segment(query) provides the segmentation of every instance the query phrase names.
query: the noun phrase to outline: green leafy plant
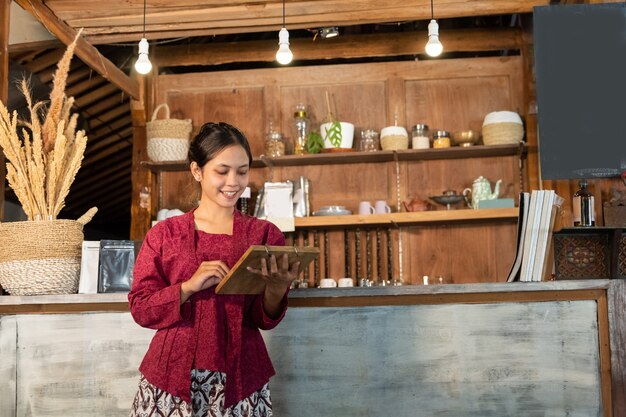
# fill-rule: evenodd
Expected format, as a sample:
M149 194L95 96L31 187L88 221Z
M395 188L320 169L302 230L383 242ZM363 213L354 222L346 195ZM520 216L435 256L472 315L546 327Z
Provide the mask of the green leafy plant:
M306 143L306 149L308 153L313 154L320 153L324 146L324 141L320 134L312 130L308 135Z
M326 130L325 139L328 139L331 144L336 148L340 147L342 140L342 132L341 125L339 121L332 121L332 122L328 129Z

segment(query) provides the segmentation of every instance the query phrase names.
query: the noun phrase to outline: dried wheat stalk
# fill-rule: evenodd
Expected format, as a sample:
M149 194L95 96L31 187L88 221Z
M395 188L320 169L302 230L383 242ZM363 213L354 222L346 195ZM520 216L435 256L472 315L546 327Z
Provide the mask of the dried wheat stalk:
M22 80L20 88L26 99L30 113L30 122L18 121L17 113L10 114L4 103L0 102L0 143L7 160L7 178L10 186L14 191L29 219L46 219L55 218L63 207L68 192L82 161L87 141L84 130L76 132L77 114L72 114L71 109L75 99L65 96L65 88L71 60L80 32L69 46L57 66L50 98L50 104L41 122L40 115L44 106L41 102L33 103L26 80Z

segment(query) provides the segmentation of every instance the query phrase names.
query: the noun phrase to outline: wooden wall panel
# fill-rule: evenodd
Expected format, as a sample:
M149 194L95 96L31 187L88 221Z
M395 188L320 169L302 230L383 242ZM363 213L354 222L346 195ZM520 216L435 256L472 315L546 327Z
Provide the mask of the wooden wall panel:
M315 130L319 129L319 124L326 122L327 115L326 92L328 92L332 110L337 119L355 124L354 147L358 149L358 142L360 138L360 130L367 128L374 128L379 130L387 124L386 118L387 92L385 82L381 81L370 83L357 78L352 84L336 84L331 82L325 85L303 86L288 86L281 88L281 112L282 130L289 139L293 140L292 124L294 109L299 102L308 105L308 112L312 117L312 124Z
M470 129L480 132L485 115L491 111L507 110L518 111L521 103L514 102L510 86L510 77L504 76L477 76L469 78L425 80L406 81L406 105L407 119L410 125L421 123L427 124L431 130L446 130L451 132Z
M344 205L350 210L357 215L359 201L369 201L373 205L376 200L386 200L391 206L395 195L395 181L387 176L386 163L366 163L362 164L324 165L305 167L285 167L281 169L281 180L295 180L302 174L310 180L310 199L311 211L316 211L325 205ZM347 173L358 173L358 175L351 175Z
M262 87L251 87L245 88L238 87L228 88L218 87L191 94L179 92L172 92L167 94L167 100L172 110L172 117L179 118L191 118L194 128L194 135L205 122L226 122L240 129L248 137L253 155L260 155L263 151L263 144L265 133L263 128L266 124L266 115L264 111L264 91Z
M158 102L168 101L174 117L192 118L195 130L206 120L223 120L235 124L249 136L254 156L264 154L263 141L270 120L290 139L295 104L306 103L314 129L327 116L325 91L331 93L333 110L338 118L356 124L356 148L361 128L370 127L378 130L393 123L397 113L399 124L408 128L418 122L426 122L430 127L451 130L472 128L480 130L485 113L496 110L521 110L523 106L522 61L520 57L482 58L300 67L169 75L158 76L156 95ZM397 168L395 162L380 163L279 167L252 170L251 179L253 193L267 180L295 180L301 175L309 178L311 186L310 202L312 212L324 205L341 204L356 213L360 201L384 200L398 212L397 187L401 201L416 195L423 199L451 188L459 193L481 174L492 181L502 178L501 197L516 197L520 190L518 156L484 158L401 162ZM425 274L421 265L430 261L430 250L423 247L434 242L435 253L463 253L464 246L472 246L472 236L479 236L479 241L468 254L453 259L441 258L447 274L460 282L503 279L514 256L515 224L493 225L488 223L464 227L420 228L426 239L416 238L413 229L393 230L393 276L417 283L417 278ZM170 208L179 206L183 209L189 207L189 193L184 183L192 180L188 174L166 173L161 190L163 203ZM343 231L330 231L329 235L328 275L338 278L346 275ZM497 254L494 248L498 233L507 233L506 243ZM361 277L365 277L366 261L365 236L364 232L361 251L362 268ZM436 272L440 263L436 260L428 271ZM480 264L470 275L464 271L475 264ZM396 168L400 173L400 182L396 185ZM328 273L321 263L321 277ZM355 267L353 252L349 263ZM403 257L398 257L402 246ZM499 265L504 258L506 266ZM489 248L482 252L477 248ZM370 266L376 268L376 260Z
M470 225L443 225L424 227L414 227L408 228L407 239L407 248L405 255L409 261L411 274L408 278L411 284L422 284L421 277L425 275L432 277L442 276L446 283L499 282L505 281L512 263L515 249L516 224L506 223L495 225L490 223L488 227L479 223Z
M404 201L415 195L422 199L426 199L430 196L442 195L445 190L451 189L461 194L465 188L472 188L473 180L482 175L492 183L492 190L495 190L495 184L498 179L503 179L500 189L500 197L514 198L517 205L518 195L520 190L519 179L518 156L506 156L504 157L476 158L464 160L439 160L414 162L406 164L407 174L407 195L402 197ZM455 208L467 208L464 203L458 203ZM435 209L446 209L442 206L435 205Z

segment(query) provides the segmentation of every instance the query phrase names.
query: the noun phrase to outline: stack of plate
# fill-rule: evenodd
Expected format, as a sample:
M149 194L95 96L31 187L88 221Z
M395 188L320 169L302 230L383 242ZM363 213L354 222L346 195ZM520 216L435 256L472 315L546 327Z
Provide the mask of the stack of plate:
M330 206L322 206L319 211L313 212L313 216L330 216L345 215L349 215L353 213L349 210L347 210L345 206L334 205Z

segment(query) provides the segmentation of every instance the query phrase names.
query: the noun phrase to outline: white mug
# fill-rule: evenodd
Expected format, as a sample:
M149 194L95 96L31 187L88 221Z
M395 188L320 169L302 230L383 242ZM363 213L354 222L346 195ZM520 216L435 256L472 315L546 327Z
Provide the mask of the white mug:
M380 200L375 202L375 212L376 214L380 214L391 213L391 209L384 200Z
M340 278L338 281L338 287L353 287L353 282L352 278Z
M320 288L332 288L337 287L337 283L334 279L330 278L320 279Z
M369 201L361 201L359 204L359 215L366 215L373 214L375 213L375 209L371 204Z

